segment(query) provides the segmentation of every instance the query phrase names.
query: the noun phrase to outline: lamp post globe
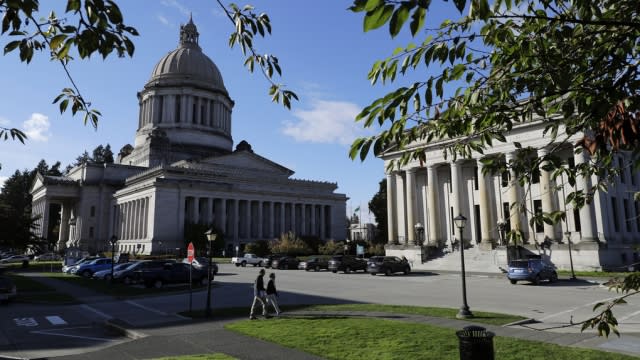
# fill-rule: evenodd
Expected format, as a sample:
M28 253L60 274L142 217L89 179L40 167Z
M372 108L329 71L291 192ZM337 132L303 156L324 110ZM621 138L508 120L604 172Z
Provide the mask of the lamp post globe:
M212 243L216 240L217 236L214 229L210 229L204 233L207 239L207 255L208 259L207 274L207 280L208 278L207 287L207 291L206 314L207 318L211 316L211 293L212 273L211 275L212 267Z
M472 311L471 312L467 303L466 290L465 265L464 254L464 247L463 230L466 225L467 218L460 214L453 219L455 226L459 229L460 239L461 268L462 290L462 297L463 303L456 317L460 319L464 319L473 317Z
M419 222L414 225L415 234L416 238L416 242L420 245L422 245L423 239L424 230L424 226Z
M114 235L110 238L111 250L111 275L110 279L113 280L114 270L114 260L115 250L115 246L118 240L116 236Z

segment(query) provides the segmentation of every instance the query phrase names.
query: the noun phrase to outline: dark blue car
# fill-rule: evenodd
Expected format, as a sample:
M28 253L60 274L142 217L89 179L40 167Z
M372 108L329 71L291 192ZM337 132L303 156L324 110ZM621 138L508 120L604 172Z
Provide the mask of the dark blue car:
M558 276L554 266L541 259L536 258L532 259L519 259L510 261L507 276L511 283L511 284L515 284L519 281L529 281L536 285L537 285L543 280L547 280L551 283L557 281Z

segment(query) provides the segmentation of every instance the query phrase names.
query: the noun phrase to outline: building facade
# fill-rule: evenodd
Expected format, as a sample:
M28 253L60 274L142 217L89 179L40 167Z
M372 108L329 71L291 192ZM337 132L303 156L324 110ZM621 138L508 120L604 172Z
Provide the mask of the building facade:
M452 219L461 214L468 219L462 235L467 245L482 251L489 251L506 245L506 231L515 230L522 234L525 248L545 256L561 268L567 268L571 265L584 269L612 268L639 261L638 257L640 242L640 204L634 200L633 193L640 191L640 176L629 167L622 166L622 172L615 182L610 184L607 192L597 191L593 202L579 209L565 201L566 195L576 190L564 177L552 179L552 175L541 167L538 176L532 178L530 187L526 189L517 183L512 173L483 175L481 158L498 156L508 163L520 151L513 143L520 143L523 148L531 147L537 149L537 156L544 156L553 145L555 155L559 156L568 167L589 161L589 155L585 152L575 154L571 146L557 148L544 132L545 124L541 121L532 121L527 123L515 125L509 134L505 134L506 140L469 159L446 160L443 150L450 140L412 145L411 149L424 148L427 162L421 164L416 160L386 173L388 210L388 252L395 254L402 253L418 262L425 261L425 247L456 248L460 234ZM541 212L549 213L558 210L566 211L566 220L555 225L530 223L531 217ZM596 178L579 177L575 186L579 189L590 189ZM387 170L391 161L399 159L402 153L390 151L382 156ZM567 144L575 143L581 135L577 134L567 140ZM625 154L619 154L619 165L625 164ZM512 204L522 204L528 211L520 211ZM572 260L568 255L572 244ZM550 242L551 247L541 246Z
M76 247L89 252L103 251L110 248L110 238L117 237L117 251L144 254L161 253L184 247L185 226L190 223L209 225L223 233L228 251L257 240L278 238L281 233L291 231L300 236L315 236L323 240L345 240L346 195L336 193L337 183L292 179L294 172L255 153L249 143L242 141L233 149L231 113L234 103L228 94L218 67L199 49L197 28L190 19L188 24L181 26L179 46L161 59L154 68L150 79L138 94L140 111L134 145L123 145L114 164L82 164L61 177L38 175L32 186L33 215L38 217L37 234L45 239L57 235L57 249Z

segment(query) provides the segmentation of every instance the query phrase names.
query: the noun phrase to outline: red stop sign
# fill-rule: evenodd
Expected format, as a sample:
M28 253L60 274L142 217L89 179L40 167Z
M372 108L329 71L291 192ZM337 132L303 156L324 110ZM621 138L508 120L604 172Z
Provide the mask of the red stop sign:
M193 260L195 255L195 251L194 246L192 242L190 242L187 249L187 254L188 262L191 264Z

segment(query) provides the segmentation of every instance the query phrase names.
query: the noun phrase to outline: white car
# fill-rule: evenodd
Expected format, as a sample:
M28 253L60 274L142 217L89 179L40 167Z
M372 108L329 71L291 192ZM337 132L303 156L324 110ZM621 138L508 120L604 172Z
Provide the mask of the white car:
M34 258L35 261L56 261L61 259L60 256L54 253L43 253L45 254L36 255Z
M15 255L8 257L1 260L0 259L0 263L22 263L23 261L27 261L27 263L30 259L28 256L24 255Z

